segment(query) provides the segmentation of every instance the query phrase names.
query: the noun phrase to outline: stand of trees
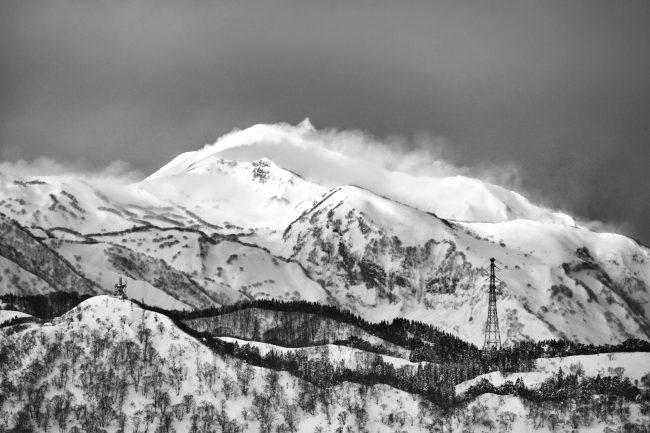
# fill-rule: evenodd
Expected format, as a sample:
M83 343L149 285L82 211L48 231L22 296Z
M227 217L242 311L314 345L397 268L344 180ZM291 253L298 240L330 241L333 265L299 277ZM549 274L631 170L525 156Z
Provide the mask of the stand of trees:
M48 320L63 314L75 307L88 298L93 296L86 294L81 295L75 291L67 292L58 291L40 295L35 295L17 296L11 293L3 295L0 295L0 299L7 304L9 310L15 310L23 312L44 320Z
M224 342L207 332L198 332L180 320L176 320L178 327L198 340L187 343L174 328L168 330L159 315L143 311L140 320L127 316L94 317L90 323L82 322L84 312L81 308L78 314L68 316L51 331L35 327L32 331L0 340L0 431L43 431L100 432L106 429L121 431L171 433L175 422L186 422L192 433L215 431L238 432L246 430L248 421L259 422L259 432L294 432L300 416L312 416L320 410L327 414L327 419L348 426L354 423L361 432L368 420L367 402L384 397L381 387L370 388L376 384L385 384L423 397L418 414L388 413L382 422L403 429L408 415L412 421L444 423L447 430L461 423L496 427L473 397L486 393L521 396L530 417L542 425L590 424L596 415L603 420L624 419L633 400L644 415L650 406L650 396L620 376L587 378L578 368L566 373L560 372L535 389L529 389L520 381L496 387L485 381L477 382L461 399L454 394L456 384L480 374L483 361L506 368L527 368L523 362L537 350L553 355L578 346L561 343L524 344L521 348L496 352L467 351L457 362L425 363L416 367L395 367L378 356L369 356L352 369L341 363L331 362L325 351L320 357L308 357L299 351L280 354L271 352L263 357L255 347ZM134 394L147 403L128 418L121 408ZM248 404L240 415L228 411L228 402L248 395ZM607 346L607 350L645 348L646 342L630 341L618 346ZM500 431L506 431L511 415L499 414ZM170 343L164 352L158 352L157 335ZM297 390L295 398L289 399L283 392L290 384ZM207 358L199 340L219 356ZM259 372L252 365L267 368L260 387ZM284 382L279 380L279 370L290 372L293 377L284 376ZM362 346L369 343L352 339L350 344ZM193 368L189 368L193 351L196 355ZM418 329L405 320L405 329ZM3 412L4 403L14 412ZM342 392L347 386L353 393ZM574 418L576 412L586 415ZM71 393L71 385L79 392Z
M650 352L650 342L631 338L620 344L598 346L565 340L547 340L536 342L520 342L496 352L492 351L483 351L476 346L430 325L397 317L390 322L369 323L359 316L334 306L304 301L284 301L272 299L261 299L215 308L191 311L169 311L144 305L140 305L169 316L178 324L183 320L222 316L239 311L256 308L280 312L309 314L333 320L339 323L355 326L374 336L411 351L410 360L414 362L425 361L438 364L455 371L453 375L459 382L496 370L504 372L521 372L532 371L535 367L535 360L539 358L619 352ZM295 341L286 341L281 337L285 331L292 332L283 328L283 320L280 320L272 332L260 334L253 340L290 347L296 346ZM330 343L354 347L378 353L390 353L386 349L355 337L351 337L346 340L334 340ZM323 342L307 341L305 346ZM191 332L191 327L185 326Z
M438 348L436 352L441 361L457 362L465 358L470 354L475 354L481 352L478 347L446 332L440 330L434 326L401 318L396 318L390 322L384 321L377 323L372 323L349 311L341 309L335 306L305 301L287 301L272 299L260 299L214 308L190 311L168 310L136 302L140 306L166 315L176 321L206 318L224 315L238 311L255 308L282 312L311 314L334 320L341 323L355 326L375 336L394 344L410 350L418 348L434 346Z
M36 319L32 317L17 317L17 316L10 319L0 323L0 328L3 328L22 324L39 321Z
M463 400L470 401L480 395L488 393L503 395L517 395L531 402L572 402L597 404L602 400L613 402L650 401L649 390L642 391L627 378L622 378L618 376L607 376L585 377L582 370L566 373L561 369L554 376L547 379L538 387L534 389L527 388L520 377L513 385L512 381L507 381L500 386L496 386L484 379L469 388L464 394ZM594 396L601 396L595 400Z
M381 357L376 356L366 365L356 369L347 368L342 363L338 365L330 363L327 358L310 359L304 354L292 352L279 354L272 351L262 356L257 348L250 345L241 346L215 338L208 333L198 332L181 323L181 329L200 340L218 354L236 357L249 364L275 370L286 371L321 388L327 388L347 381L369 386L377 384L385 384L411 393L420 395L441 408L452 409L466 400L468 396L472 398L485 393L518 395L531 401L558 401L562 398L574 398L579 391L581 396L600 394L607 396L623 396L628 402L640 397L649 401L649 393L643 393L627 379L616 377L585 378L580 372L565 376L561 371L557 378L552 378L546 381L539 390L527 389L520 380L514 385L508 382L500 387L495 387L485 380L470 388L463 399L456 398L455 385L495 369L484 371L491 366L513 367L517 366L523 371L531 371L535 364L527 365L518 356L517 351L499 353L495 352L482 353L478 359L466 358L464 362L436 364L430 363L421 364L417 368L409 367L395 368L392 364L384 362Z
M533 371L536 358L618 352L650 352L650 343L642 340L629 340L617 345L596 346L561 340L549 340L537 342L522 342L498 351L482 351L476 346L427 324L398 318L390 322L371 323L348 311L332 306L303 301L282 301L264 299L204 310L186 311L170 311L137 303L145 308L168 316L183 330L201 340L218 353L233 356L251 364L278 370L285 370L318 386L329 386L346 381L369 385L381 383L423 396L441 407L452 407L455 403L454 385L492 371L513 372ZM396 368L376 356L366 369L353 370L340 365L332 365L325 359L309 360L299 355L270 353L263 358L255 348L248 346L242 347L216 339L211 332L200 332L185 321L193 319L221 316L252 308L303 315L310 315L333 320L335 324L351 325L393 344L410 350L410 360L414 362L428 361L417 368ZM62 314L90 296L74 293L55 292L50 294L20 297L5 295L0 298L14 308L43 319ZM338 339L330 342L376 353L391 353L386 348L366 341L359 337L351 336L344 340ZM290 331L282 328L283 323L291 321L280 318L273 332L262 333L253 339L273 344L287 345L282 336ZM306 340L305 344L316 344ZM23 323L19 320L11 324ZM528 394L533 399L538 397Z

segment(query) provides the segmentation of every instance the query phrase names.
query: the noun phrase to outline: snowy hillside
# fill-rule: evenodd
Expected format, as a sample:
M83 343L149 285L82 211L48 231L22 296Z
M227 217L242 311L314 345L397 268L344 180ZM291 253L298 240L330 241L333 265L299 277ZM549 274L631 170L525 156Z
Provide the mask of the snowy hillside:
M331 390L332 393L348 397L321 403L314 393L312 403L306 402L305 394L315 391L312 386L285 373L244 365L232 358L215 354L177 329L166 317L142 310L128 302L101 295L89 300L56 321L53 326L39 327L35 325L0 342L3 356L20 353L28 356L12 357L2 363L0 414L16 414L2 423L11 427L17 421L46 432L49 428L89 432L98 427L113 432L125 427L137 430L149 425L165 425L165 431L206 431L221 426L222 431L275 431L275 425L283 425L291 431L312 432L318 424L333 432L340 425L359 423L373 431L393 431L392 426L381 423L383 413L406 413L411 423L418 410L419 399L404 392L380 386L362 392L379 396L378 400L361 398L360 385L346 384ZM24 405L21 395L31 395L29 406ZM336 417L342 412L347 412L343 422ZM359 418L349 414L345 409L353 409ZM27 424L31 416L38 422Z
M649 422L645 403L625 402L596 416L589 409L577 420L573 408L550 402L538 406L514 396L482 395L456 410L443 410L419 396L383 384L365 385L349 381L328 384L327 371L319 372L331 359L346 362L354 351L339 347L327 346L317 349L322 356L318 359L297 357L313 369L309 374L316 383L310 383L286 372L253 365L239 359L245 354L239 350L211 349L178 328L167 316L142 309L131 302L97 295L47 325L29 324L0 329L0 431L11 431L15 426L32 431L99 432L135 431L240 432L371 432L475 431L495 428L501 431L554 431L558 426L579 431L601 431L604 426L620 427L625 424L637 428ZM274 362L267 355L264 362Z
M383 362L391 364L397 368L404 367L417 369L418 365L424 364L407 361L408 359L369 352L349 347L330 344L300 348L289 348L261 342L244 340L230 337L219 337L220 340L235 343L240 346L250 345L258 349L263 357L271 352L282 353L284 354L293 352L298 356L304 356L315 359L326 358L332 365L342 365L348 368L358 370L371 367L375 357L379 357Z
M456 386L456 394L462 394L471 386L485 379L496 386L502 385L507 381L515 383L520 377L527 387L538 387L541 383L550 378L561 370L566 373L582 370L586 376L613 376L629 378L632 383L643 384L643 378L650 373L650 353L609 353L607 354L585 355L570 356L558 358L541 358L536 360L536 368L531 372L512 373L505 375L498 371L479 376Z
M0 323L11 320L11 319L16 318L30 317L30 315L20 311L4 310L0 310Z
M183 153L144 180L130 184L108 184L77 176L23 176L7 173L0 177L0 293L34 294L70 290L91 294L111 292L119 275L126 278L129 297L169 309L203 308L262 298L311 301L340 306L375 322L400 317L427 322L477 344L482 343L484 322L487 315L487 267L491 257L496 258L501 282L498 295L501 336L505 343L563 337L595 344L618 343L630 337L650 339L650 250L621 235L594 232L578 226L572 217L535 205L516 192L463 176L439 177L416 176L385 168L371 159L348 156L336 151L336 137L305 122L298 125L258 125L228 134L200 150Z

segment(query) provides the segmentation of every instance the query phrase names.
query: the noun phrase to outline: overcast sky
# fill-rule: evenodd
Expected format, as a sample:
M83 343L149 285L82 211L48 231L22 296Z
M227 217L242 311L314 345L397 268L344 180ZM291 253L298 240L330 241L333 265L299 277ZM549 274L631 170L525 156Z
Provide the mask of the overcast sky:
M444 157L458 166L480 166L517 165L522 189L535 199L583 218L606 221L650 244L650 1L549 0L425 1L225 0L5 0L0 3L0 161L30 160L42 156L99 167L121 158L144 172L151 172L182 151L193 150L235 128L243 128L256 123L297 122L308 116L317 128L361 129L381 138L398 135L410 138L425 134L445 138Z

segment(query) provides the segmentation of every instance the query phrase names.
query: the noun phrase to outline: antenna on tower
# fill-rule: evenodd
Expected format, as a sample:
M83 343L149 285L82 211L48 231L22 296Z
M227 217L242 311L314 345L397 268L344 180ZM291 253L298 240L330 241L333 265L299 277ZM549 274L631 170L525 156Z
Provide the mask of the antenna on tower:
M491 257L489 284L489 300L488 315L485 327L485 337L483 350L501 350L501 343L498 322L496 299L496 292L495 259Z
M122 299L126 299L126 295L125 290L126 286L125 281L124 283L121 276L120 276L117 284L115 284L115 296L119 297Z

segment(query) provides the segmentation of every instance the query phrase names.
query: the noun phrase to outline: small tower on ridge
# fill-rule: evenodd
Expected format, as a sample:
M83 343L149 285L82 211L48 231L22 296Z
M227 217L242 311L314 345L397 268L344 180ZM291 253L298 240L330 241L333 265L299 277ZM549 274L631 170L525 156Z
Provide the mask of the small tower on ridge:
M124 283L121 276L120 276L117 284L115 284L115 290L114 295L122 299L126 299L127 297L125 291L126 286L125 281Z
M496 292L495 259L491 257L489 284L489 300L488 315L485 327L485 336L483 350L501 350L501 344L498 321L496 299Z

